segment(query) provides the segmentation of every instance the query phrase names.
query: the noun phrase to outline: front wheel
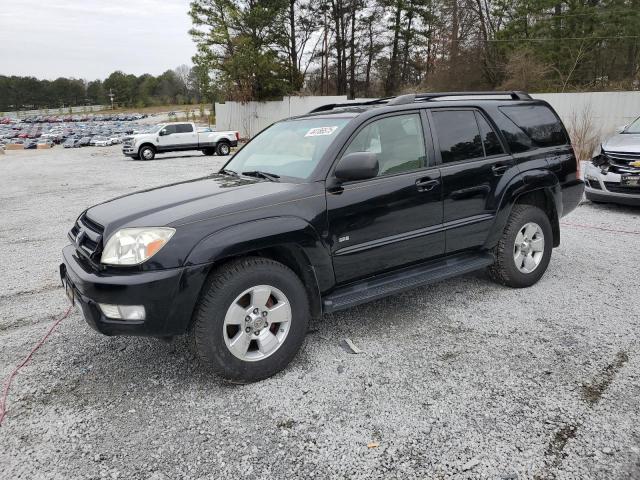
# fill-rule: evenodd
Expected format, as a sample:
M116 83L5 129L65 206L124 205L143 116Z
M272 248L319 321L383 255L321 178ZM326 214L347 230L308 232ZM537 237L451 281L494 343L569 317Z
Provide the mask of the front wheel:
M155 156L155 151L152 147L148 146L143 146L139 151L139 156L141 159L146 161L153 160Z
M489 274L494 281L504 285L516 288L528 287L536 283L544 274L548 266L551 256L553 241L553 234L550 221L546 213L539 208L529 205L515 205L512 211L502 236L495 249L496 262L489 269Z
M251 257L231 262L210 276L194 314L194 330L195 344L199 357L224 379L239 383L246 383L260 380L271 376L285 368L295 356L302 344L307 331L310 314L309 301L304 286L296 274L283 264L265 258Z

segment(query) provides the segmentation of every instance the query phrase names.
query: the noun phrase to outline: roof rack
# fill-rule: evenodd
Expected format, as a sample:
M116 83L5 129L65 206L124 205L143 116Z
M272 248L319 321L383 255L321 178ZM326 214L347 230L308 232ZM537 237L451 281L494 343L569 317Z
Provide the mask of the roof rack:
M365 106L381 104L388 105L396 105L411 104L417 102L423 102L445 97L462 97L495 96L508 96L513 100L532 100L532 98L527 92L521 91L482 91L480 92L432 92L409 94L392 97L387 97L361 102L334 103L321 106L310 111L309 113L314 113L332 110L336 108L343 108L353 106Z

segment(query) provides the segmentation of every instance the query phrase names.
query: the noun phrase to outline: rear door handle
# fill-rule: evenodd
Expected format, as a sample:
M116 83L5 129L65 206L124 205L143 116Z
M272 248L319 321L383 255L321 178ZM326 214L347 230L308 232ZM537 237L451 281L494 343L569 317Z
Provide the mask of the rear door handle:
M495 176L502 176L510 167L510 165L495 165L492 167L492 171Z
M424 179L418 179L415 183L418 190L418 191L423 192L430 191L440 184L440 181L436 179L437 180L426 178L422 178Z

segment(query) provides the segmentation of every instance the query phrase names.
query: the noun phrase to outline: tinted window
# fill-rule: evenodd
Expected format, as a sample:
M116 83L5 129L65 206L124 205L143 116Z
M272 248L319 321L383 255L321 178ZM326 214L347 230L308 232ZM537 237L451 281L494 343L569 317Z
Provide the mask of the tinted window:
M568 143L562 125L558 119L548 107L541 105L521 105L519 106L510 106L500 107L500 109L531 141L534 146L541 147L564 145Z
M177 130L176 125L166 125L164 128L166 134L170 134L177 133Z
M177 126L176 133L189 133L193 132L193 126L190 124L180 124L178 125Z
M371 152L377 154L379 165L379 176L382 175L414 170L424 167L426 163L424 140L422 133L422 126L419 113L387 117L370 123L359 132L348 147L344 154L359 152Z
M438 139L443 164L457 161L483 157L484 153L479 130L474 111L470 110L456 110L454 111L432 111L433 118L435 123L435 129Z
M501 143L497 135L482 114L477 113L477 120L480 131L482 143L483 143L486 156L498 155L504 153Z

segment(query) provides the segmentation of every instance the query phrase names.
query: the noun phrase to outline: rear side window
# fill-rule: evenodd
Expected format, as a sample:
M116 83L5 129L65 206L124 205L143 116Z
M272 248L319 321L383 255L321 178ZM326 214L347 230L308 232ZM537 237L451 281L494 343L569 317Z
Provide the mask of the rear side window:
M533 147L548 147L564 145L568 143L562 124L553 112L547 107L543 105L520 105L516 106L509 106L499 107L502 112L528 139L528 141L518 137L517 132L507 136L511 147L514 152L523 151ZM530 148L524 148L528 142ZM516 145L511 145L513 141Z
M504 153L502 145L497 135L484 116L476 112L476 115L483 145L485 150L485 155L488 156L499 155Z
M440 148L442 162L447 163L484 157L484 152L481 137L477 121L473 110L461 110L439 111L434 110L432 113L435 125L434 125Z
M189 133L193 132L193 126L190 124L180 124L176 126L177 128L176 134L177 133Z

